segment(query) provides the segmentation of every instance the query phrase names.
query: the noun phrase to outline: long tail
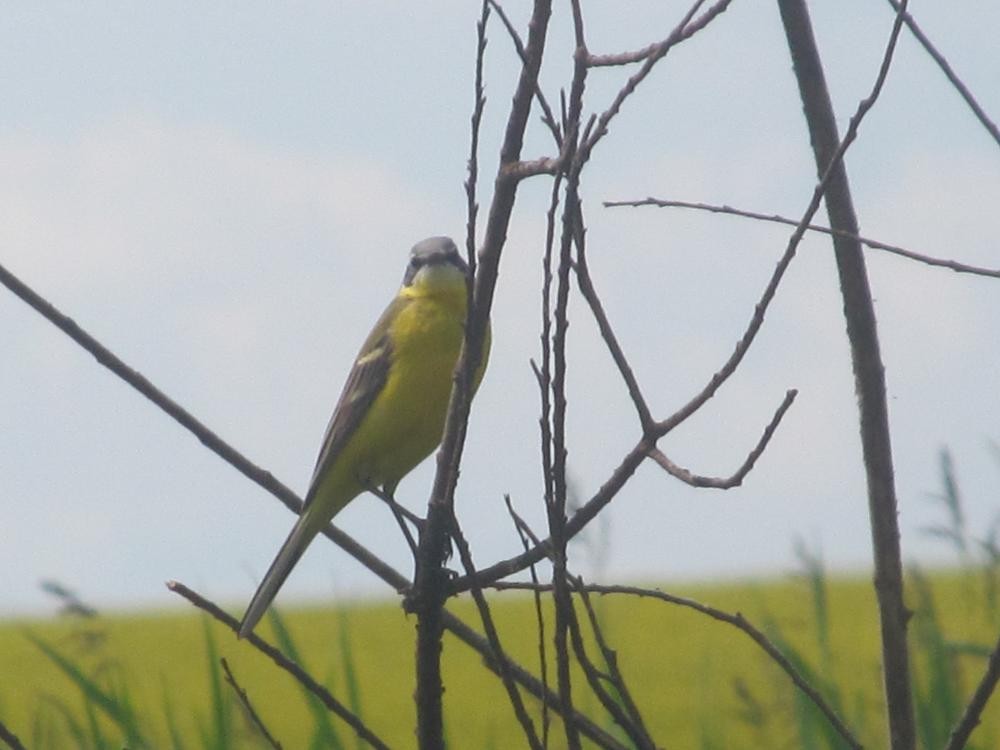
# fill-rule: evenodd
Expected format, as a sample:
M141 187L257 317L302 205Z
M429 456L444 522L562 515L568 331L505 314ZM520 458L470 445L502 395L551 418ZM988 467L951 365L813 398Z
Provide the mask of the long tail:
M317 521L314 506L301 515L269 568L246 610L238 634L241 639L250 634L273 600L291 571L322 526Z

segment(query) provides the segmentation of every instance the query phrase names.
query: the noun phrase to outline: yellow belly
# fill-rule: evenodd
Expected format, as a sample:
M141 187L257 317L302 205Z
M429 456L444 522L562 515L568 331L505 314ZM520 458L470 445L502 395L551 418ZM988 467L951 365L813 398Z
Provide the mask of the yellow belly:
M385 384L327 476L318 494L331 499L335 514L351 499L368 488L385 486L392 490L399 481L437 447L441 440L452 383L453 372L461 348L464 332L464 304L457 310L453 300L430 297L417 297L410 300L391 325L392 361ZM486 339L482 363L474 380L477 388L484 371L489 349L489 337Z
M393 486L436 448L441 439L452 383L452 375L462 343L464 319L457 319L453 311L433 300L415 298L400 314L392 327L393 359L385 385L358 429L358 451L355 465L357 471L375 484Z

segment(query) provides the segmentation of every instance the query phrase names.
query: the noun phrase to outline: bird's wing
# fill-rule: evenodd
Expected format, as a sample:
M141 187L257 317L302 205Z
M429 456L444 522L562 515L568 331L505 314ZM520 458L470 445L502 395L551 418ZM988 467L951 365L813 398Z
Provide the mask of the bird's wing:
M364 343L353 365L326 430L305 502L306 509L311 504L320 479L337 458L347 442L354 433L385 384L392 361L392 345L389 335L389 328L404 301L398 299L389 305Z

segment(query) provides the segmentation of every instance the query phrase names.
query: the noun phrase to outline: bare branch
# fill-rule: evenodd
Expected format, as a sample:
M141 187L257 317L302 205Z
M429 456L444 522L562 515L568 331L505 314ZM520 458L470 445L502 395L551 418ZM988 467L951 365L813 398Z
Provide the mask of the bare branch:
M554 491L552 465L551 404L551 374L552 284L553 279L552 265L556 218L562 184L562 176L560 172L553 181L549 207L546 216L546 228L545 247L542 259L543 276L541 294L541 330L540 341L542 349L541 367L535 369L540 395L540 416L539 420L542 470L545 491L544 498L546 505L553 502Z
M549 104L540 87L536 81L535 96L543 112L542 121L549 129L557 146L562 147L563 137L559 126L555 119ZM520 36L501 5L494 0L486 0L497 14L510 36L523 66L527 61L525 49Z
M857 241L872 249L881 250L933 266L947 268L956 272L1000 278L1000 270L974 266L947 259L942 259L919 253L897 246L841 230L815 224L808 224L807 230ZM642 200L624 201L606 201L602 204L606 207L637 207L650 206L692 209L794 226L798 224L797 220L774 214L770 215L729 206L685 201L665 200L648 197Z
M376 487L368 487L369 492L384 502L391 512L415 560L417 556L417 544L407 523L408 522L419 530L424 521L406 508L398 503L393 496Z
M1000 145L1000 130L997 126L987 115L972 94L951 67L945 58L935 47L926 36L908 11L900 5L897 0L888 0L889 3L902 18L907 27L941 69L952 85L965 101L980 122L997 144Z
M532 594L538 630L538 644L540 677L543 686L548 687L548 661L546 657L545 618L542 610L541 593L537 591ZM526 552L529 548L529 541L537 545L539 539L532 531L528 525L517 513L514 508L509 494L505 494L504 498L506 507L521 541L522 547ZM543 747L549 747L549 735L550 719L547 702L542 701L542 741ZM535 565L530 565L529 570L532 583L539 584L539 579Z
M626 455L610 477L592 497L569 518L566 524L566 539L571 539L583 529L617 493L634 473L638 467L646 457L651 446L645 439L641 439ZM485 586L523 570L532 564L553 556L551 539L545 539L528 551L480 570L475 577L480 586ZM452 593L467 591L471 583L467 576L462 576L450 582Z
M623 727L638 747L655 750L656 746L644 723L640 712L633 698L618 664L616 652L609 647L586 587L581 577L573 577L574 587L583 602L595 640L609 671L606 677L611 683L616 691L626 713L626 725Z
M372 747L388 750L388 746L373 733L362 720L330 694L328 690L314 679L298 665L286 657L276 648L252 632L241 639L248 642L271 659L276 665L287 672L312 693L333 713L341 719ZM178 594L229 628L235 634L239 632L240 622L213 603L177 581L168 581L166 585L169 590Z
M658 53L659 49L667 40L651 44L639 50L621 53L598 55L592 54L588 56L588 65L592 67L617 66L641 62ZM718 3L713 6L700 17L686 24L673 44L686 40L706 27L717 15L726 10L728 3ZM695 6L695 13L704 1L702 0Z
M767 309L787 268L794 256L808 223L818 208L825 183L821 181L817 186L803 219L791 237L760 299L756 305L750 322L733 353L702 390L679 410L666 419L655 423L654 435L642 437L625 456L609 478L599 489L566 523L566 538L571 538L584 528L616 495L655 446L655 441L673 429L700 408L733 373L749 348L761 326ZM520 571L529 565L552 555L553 549L550 538L528 551L480 570L476 581L483 586ZM452 592L466 591L470 584L468 577L461 577L451 582Z
M784 415L797 395L797 390L793 389L786 392L785 397L767 426L757 444L734 474L725 478L695 475L671 461L659 448L653 447L648 455L671 475L692 486L719 489L727 489L741 485L744 478L750 472L765 449Z
M982 712L990 698L1000 679L1000 639L990 654L985 672L962 716L952 731L944 750L961 750L965 747L972 732L980 722Z
M635 747L645 750L655 750L655 745L641 722L633 721L623 706L618 703L606 687L604 683L611 683L614 687L614 681L611 675L598 669L586 652L579 623L574 611L573 615L567 619L568 631L573 651L591 690L614 722Z
M834 236L834 248L851 351L858 402L862 450L868 488L869 511L875 567L875 587L881 626L883 681L891 748L895 750L913 750L916 746L916 733L906 633L909 614L904 601L897 499L894 484L892 450L887 411L884 368L881 360L872 298L860 243ZM861 122L877 101L889 71L902 26L906 0L899 7L871 93L859 103L842 140L838 143L836 121L804 0L778 0L802 101L821 184L826 186L826 203L831 226L857 236L858 228L842 154L856 137Z
M461 640L475 649L483 658L483 663L485 667L499 676L494 654L485 638L463 622L456 616L446 610L443 614L445 628ZM558 696L536 677L514 661L507 658L513 678L547 707L559 713L561 708ZM602 748L609 750L625 750L625 746L583 714L576 712L572 715L572 720L582 734Z
M577 261L575 268L579 289L589 305L597 323L602 336L625 383L638 414L643 434L651 434L653 427L653 418L630 365L616 337L593 284L586 258L585 243L580 241L577 251Z
M862 746L836 712L797 670L794 666L770 640L740 613L729 613L691 599L677 596L655 589L621 585L586 584L585 589L589 592L603 595L618 594L650 598L692 609L716 620L737 628L749 637L787 674L795 686L814 703L850 747L862 750ZM497 582L490 585L497 590L533 590L535 585L524 582ZM551 590L548 585L542 584L539 588L543 591Z
M707 384L692 398L672 415L656 423L655 437L662 437L687 419L704 405L715 393L722 384L731 377L751 346L763 323L765 315L781 281L796 253L807 225L818 208L822 192L822 183L814 191L812 198L804 216L788 241L786 248L755 307L751 319L735 347L733 352L719 370L714 373Z
M237 682L226 659L222 657L220 661L225 677L225 682L231 686L250 721L267 743L275 750L281 750L282 746L271 734L253 707L246 691Z
M610 122L617 115L625 101L648 75L656 64L666 55L673 46L683 40L684 31L705 0L697 0L667 38L655 45L645 58L640 69L628 79L613 100L610 106L598 118L594 131L581 146L581 151L588 154L602 137L607 134ZM718 0L705 14L705 24L714 19L728 8L731 0Z
M556 299L553 314L554 329L551 338L553 368L550 386L552 397L551 429L552 443L552 494L545 499L550 538L552 542L552 579L554 587L553 601L555 606L554 640L557 686L563 715L571 715L573 711L572 688L568 637L574 616L566 573L568 537L565 532L567 489L566 465L567 453L565 423L567 404L565 385L567 372L566 345L573 240L582 220L579 215L579 181L582 164L576 157L587 70L585 63L585 45L582 12L578 0L571 0L576 46L573 77L567 104L564 150L567 168L559 247L559 258L556 270ZM579 750L581 746L579 733L573 722L563 722L568 750Z
M471 303L472 288L470 279L475 277L476 263L476 224L479 208L477 198L479 137L482 118L485 106L485 99L483 79L483 68L487 44L486 27L489 16L489 5L483 0L480 19L477 24L477 42L474 87L474 103L473 112L470 118L470 141L469 158L467 163L468 175L465 185L467 202L466 254L469 267L470 280L468 288L467 310Z
M471 590L486 636L496 660L497 670L529 746L534 750L542 750L543 746L537 735L534 725L525 708L523 701L512 676L509 664L482 588L474 585ZM462 532L457 518L452 514L450 536L457 547L466 573L474 580L475 568L469 546ZM571 715L566 721L572 721Z
M59 329L96 358L98 362L127 383L195 436L200 442L246 477L273 495L295 514L300 514L303 504L298 496L269 472L253 463L185 409L167 396L140 373L133 369L62 312L6 269L0 264L0 282ZM409 586L408 580L339 528L329 524L321 533L398 591Z
M570 631L573 637L574 649L592 689L615 720L639 747L655 747L618 669L614 653L608 648L585 591L581 591L594 633L605 660L612 672L607 675L600 673L588 658L584 647L575 616L570 621ZM508 511L522 540L522 545L527 552L529 539L536 546L540 544L538 537L514 509L509 496L504 496ZM532 565L531 572L532 582L536 587L533 593L535 601L540 637L539 647L543 676L545 671L544 624L540 603L541 590L535 570ZM625 703L629 716L624 715L603 687L601 680L610 680ZM569 576L574 586L578 590L582 584L582 578Z

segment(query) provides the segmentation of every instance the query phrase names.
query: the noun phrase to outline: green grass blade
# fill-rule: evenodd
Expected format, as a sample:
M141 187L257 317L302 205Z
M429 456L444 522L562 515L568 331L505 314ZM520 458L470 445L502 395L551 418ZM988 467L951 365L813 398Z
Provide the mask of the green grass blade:
M811 700L792 685L794 705L794 716L799 735L799 746L805 750L820 750L824 748L831 750L844 750L850 747ZM844 715L840 705L839 694L832 682L811 666L805 656L786 639L775 621L767 619L764 629L768 637L785 656L803 678L808 683L822 695L838 715Z
M224 690L218 651L208 615L201 615L206 653L211 705L211 714L210 727L206 727L206 748L211 748L215 750L228 750L231 733L230 704Z
M949 648L938 617L932 592L929 583L920 571L911 571L912 587L917 596L918 604L914 625L914 639L916 654L922 666L920 683L922 687L915 691L918 726L924 747L940 747L946 744L951 728L959 716L961 701L961 692L958 678L949 652Z
M100 729L99 720L93 702L84 700L84 711L86 716L90 739L90 746L96 749L104 748L107 743Z
M344 746L334 726L329 713L321 701L306 688L300 685L301 690L306 700L314 719L314 731L310 746L311 750L325 750L329 748L336 750L344 750ZM305 664L299 653L292 637L276 607L270 607L268 616L280 649L290 658L305 669Z
M184 750L184 744L182 735L176 721L176 717L167 682L165 676L161 674L161 688L163 696L163 710L171 745L172 750Z
M57 722L60 717L68 733L73 738L75 747L82 748L87 748L87 734L85 729L65 703L52 696L44 696L44 708L39 711L39 719L36 723L34 741L34 746L38 748L49 747L58 747L63 744L63 733L59 731ZM52 717L49 710L54 710L58 716Z
M811 551L802 539L797 539L794 545L796 555L804 570L804 575L809 585L813 607L814 621L816 628L816 638L821 658L822 669L829 675L832 663L832 656L830 646L830 622L825 567L820 553Z
M26 631L23 635L63 672L82 692L87 703L92 704L107 716L123 733L129 746L133 748L146 746L146 742L129 705L124 704L113 695L105 691L93 680L83 673L79 667L47 643Z
M339 625L338 641L340 660L340 665L343 671L345 686L351 711L360 719L364 721L359 683L351 645L350 632L350 616L347 608L337 607ZM366 744L361 737L356 737L355 742L357 750L364 750ZM332 684L332 680L328 680L328 684Z

